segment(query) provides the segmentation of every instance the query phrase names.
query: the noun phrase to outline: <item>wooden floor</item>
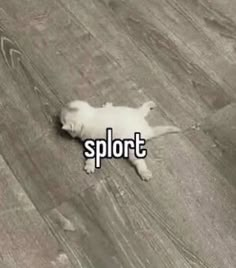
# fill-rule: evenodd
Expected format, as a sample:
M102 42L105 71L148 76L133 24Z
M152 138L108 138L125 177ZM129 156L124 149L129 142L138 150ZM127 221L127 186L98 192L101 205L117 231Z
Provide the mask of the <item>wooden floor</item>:
M144 268L148 267L159 268L236 268L236 52L236 0L19 0L0 0L0 157L0 268L7 268ZM172 124L181 128L184 133L160 138L148 144L148 164L155 177L147 183L141 181L131 166L124 160L108 160L103 163L103 168L90 177L83 172L83 149L80 144L60 131L58 114L63 104L77 98L99 105L109 102L136 107L148 99L157 102L157 108L149 117L151 124Z

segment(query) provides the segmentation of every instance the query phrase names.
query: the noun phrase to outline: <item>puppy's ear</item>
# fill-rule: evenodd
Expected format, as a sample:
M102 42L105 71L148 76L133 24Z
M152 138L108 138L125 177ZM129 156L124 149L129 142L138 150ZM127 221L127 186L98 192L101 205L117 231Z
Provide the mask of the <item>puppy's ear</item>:
M73 131L73 124L64 124L62 127L63 130L68 131Z
M80 101L73 101L67 104L67 109L72 112L76 112L79 111L80 103Z

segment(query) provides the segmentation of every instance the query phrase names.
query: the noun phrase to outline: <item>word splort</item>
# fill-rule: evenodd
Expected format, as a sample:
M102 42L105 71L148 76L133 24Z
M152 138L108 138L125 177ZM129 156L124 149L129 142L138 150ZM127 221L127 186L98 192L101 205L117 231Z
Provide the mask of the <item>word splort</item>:
M95 168L101 168L101 159L108 158L128 158L130 150L132 150L136 158L145 158L147 155L147 150L143 148L146 142L145 140L141 138L141 133L137 132L134 133L134 139L113 139L112 129L107 127L106 134L106 139L86 139L83 144L84 146L84 156L89 159L95 159Z

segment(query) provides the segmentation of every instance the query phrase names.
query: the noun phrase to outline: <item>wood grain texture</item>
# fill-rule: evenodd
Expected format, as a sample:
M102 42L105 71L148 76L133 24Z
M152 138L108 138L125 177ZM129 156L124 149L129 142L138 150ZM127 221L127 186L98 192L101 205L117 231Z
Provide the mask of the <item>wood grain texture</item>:
M86 176L82 171L78 174L78 160L81 159L81 147L78 142L69 143L73 148L71 151L63 139L63 135L60 131L60 127L58 123L58 117L59 108L62 104L45 80L26 57L21 56L14 67L12 63L14 54L11 57L11 47L6 47L6 51L5 64L9 67L4 69L3 61L1 67L2 71L0 75L2 83L1 86L1 114L2 116L1 125L0 148L8 163L12 163L12 168L16 173L27 192L31 192L34 197L38 209L42 211L49 209L75 193L88 187L93 183L90 178L84 180ZM76 186L79 179L83 179L83 182L78 189ZM65 149L57 147L61 141L64 145ZM63 161L66 157L70 163L70 167ZM6 39L3 31L0 39L4 41ZM9 43L14 44L8 37ZM20 51L17 47L13 50ZM76 155L73 156L73 150Z
M168 174L169 181L166 186L162 181L154 182L146 186L126 180L113 169L110 177L84 192L78 197L63 204L46 215L46 220L60 236L72 258L74 263L79 262L83 267L215 267L228 266L233 268L234 260L229 258L222 259L222 249L226 255L231 256L234 243L231 239L231 233L234 227L234 220L231 213L235 213L235 209L228 211L228 215L222 218L222 211L231 204L231 200L225 196L224 203L218 202L218 186L213 183L218 180L212 176L212 183L201 183L206 178L202 176L201 181L196 181L196 178L189 179L188 175L182 171L182 178ZM65 215L73 224L75 230L69 233L64 231L58 222L58 213ZM204 192L212 193L212 196L205 197ZM160 170L163 180L165 171ZM180 187L174 183L178 179ZM220 235L224 228L224 238ZM172 198L170 192L176 192ZM151 190L155 187L155 193ZM208 243L204 240L208 237Z
M146 4L130 3L131 1L119 2L121 1L72 1L63 1L64 5L68 5L69 9L79 20L83 22L96 37L98 39L105 43L106 50L113 54L124 68L130 67L128 70L131 76L135 78L139 86L144 88L148 87L155 95L156 100L163 106L163 109L170 109L170 115L172 119L179 114L183 115L182 119L178 118L178 124L183 124L190 114L198 120L205 116L209 110L220 108L230 102L231 98L224 92L227 87L223 81L224 89L212 78L205 71L200 68L202 61L198 60L200 66L199 67L196 63L196 59L202 59L196 54L194 64L192 60L193 51L188 48L187 43L177 39L168 28L163 26L155 16L151 12L145 11ZM103 18L99 24L94 21L89 19L92 16L100 18L103 14ZM167 104L165 100L166 95L169 101L173 97L173 106L167 108ZM235 90L229 89L230 92L235 95ZM90 8L92 6L97 8ZM208 51L210 47L208 44Z
M208 159L213 161L215 165L222 174L235 186L236 181L235 177L236 171L235 158L236 160L236 104L234 103L225 107L212 115L206 118L202 124L202 128L207 135L212 137L214 141L215 145L213 147L217 148L220 152L218 155L214 154L216 158L209 157Z
M4 268L39 267L75 267L90 268L131 267L176 268L180 267L233 268L236 264L236 205L236 168L235 140L236 134L235 41L236 5L234 1L150 0L50 0L0 0L0 149L0 204L0 263ZM83 172L82 146L61 132L58 120L58 114L63 104L77 98L83 99L95 105L111 102L136 107L148 99L157 102L157 107L148 118L151 124L173 124L183 129L182 134L163 137L148 144L148 164L154 175L153 180L146 184L140 181L135 171L125 160L105 160L102 168L90 177Z
M0 251L1 255L0 262L0 266L8 268L14 267L23 268L40 267L51 268L56 267L65 268L69 268L73 267L70 263L69 259L63 251L59 244L50 232L48 227L35 208L2 157L0 155L0 239ZM65 258L62 260L62 256Z

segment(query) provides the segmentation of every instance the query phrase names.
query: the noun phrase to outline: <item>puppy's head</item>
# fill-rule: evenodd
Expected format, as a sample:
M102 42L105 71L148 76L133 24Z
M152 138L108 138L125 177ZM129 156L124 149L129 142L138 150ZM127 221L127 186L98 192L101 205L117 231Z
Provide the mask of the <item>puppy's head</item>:
M62 129L68 132L73 138L76 137L81 137L84 126L86 123L87 116L91 113L91 108L92 108L88 103L81 101L76 100L78 101L73 101L67 104L62 110L60 116L60 120L62 124Z

